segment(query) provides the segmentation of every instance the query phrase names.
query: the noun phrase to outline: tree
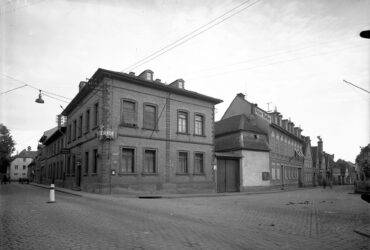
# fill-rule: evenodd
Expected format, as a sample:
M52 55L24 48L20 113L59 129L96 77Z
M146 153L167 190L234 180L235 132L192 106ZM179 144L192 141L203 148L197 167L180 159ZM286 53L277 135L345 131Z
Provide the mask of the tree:
M14 152L15 148L15 143L10 133L6 126L0 123L0 173L6 173L7 168L10 164L10 157L13 152Z

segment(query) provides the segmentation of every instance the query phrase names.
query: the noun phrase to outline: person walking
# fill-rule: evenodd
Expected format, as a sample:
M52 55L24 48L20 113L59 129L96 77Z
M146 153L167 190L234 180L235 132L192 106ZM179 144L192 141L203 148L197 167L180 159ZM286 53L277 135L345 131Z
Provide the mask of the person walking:
M325 189L327 184L326 181L326 179L323 179L323 188Z

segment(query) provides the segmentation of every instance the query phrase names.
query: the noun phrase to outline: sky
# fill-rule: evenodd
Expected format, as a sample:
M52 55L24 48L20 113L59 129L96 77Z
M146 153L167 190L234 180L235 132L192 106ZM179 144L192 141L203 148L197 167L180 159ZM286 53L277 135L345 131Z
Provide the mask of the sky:
M370 94L344 82L348 81L366 90L370 90L370 39L364 39L359 36L360 31L370 29L370 0L313 0L309 1L291 0L184 0L109 0L105 1L89 0L70 1L64 0L0 0L0 122L9 128L19 152L29 146L36 150L38 142L44 131L56 126L56 117L78 92L78 83L91 77L98 68L124 72L133 71L138 74L147 69L154 70L154 77L168 83L180 78L185 79L185 88L225 101L216 106L216 121L220 119L237 93L244 93L247 99L267 111L277 108L284 118L290 119L303 129L302 135L311 136L311 146L317 146L317 135L322 137L325 151L339 158L353 162L361 147L370 143ZM142 65L132 65L170 44L174 45ZM44 104L35 103L40 89L49 96L43 95ZM189 34L185 41L180 39Z

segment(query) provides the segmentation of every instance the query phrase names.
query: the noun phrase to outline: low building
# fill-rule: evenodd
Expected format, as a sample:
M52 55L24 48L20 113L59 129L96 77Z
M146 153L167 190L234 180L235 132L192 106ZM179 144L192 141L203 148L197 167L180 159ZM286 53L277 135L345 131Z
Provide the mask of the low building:
M283 187L287 185L303 186L303 170L304 155L302 151L304 142L303 138L301 134L302 130L300 127L295 127L293 122L288 119L283 119L283 116L276 110L272 112L267 112L245 99L245 95L239 93L233 100L223 116L221 120L224 120L234 116L243 114L247 116L249 120L256 124L257 127L266 135L269 148L269 161L265 164L268 164L269 173L268 177L264 177L269 179L269 185L274 186L281 186Z
M27 179L28 177L28 168L29 164L33 161L37 154L37 151L31 151L31 147L28 147L27 151L26 149L25 149L15 156L10 165L9 170L9 176L11 181L17 181L20 179Z
M263 187L270 186L269 150L267 139L267 135L260 129L244 114L230 117L222 120L216 123L215 149L217 160L217 192L223 192L244 191L252 189L256 187Z

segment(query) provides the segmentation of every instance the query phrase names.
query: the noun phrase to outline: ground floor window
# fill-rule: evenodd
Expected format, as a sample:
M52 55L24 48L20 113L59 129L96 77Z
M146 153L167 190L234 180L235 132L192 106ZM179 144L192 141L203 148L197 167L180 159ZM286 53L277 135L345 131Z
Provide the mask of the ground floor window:
M132 148L122 148L121 151L120 173L134 173L135 171L135 160L134 158L135 154L135 150Z
M204 174L204 154L202 153L195 153L194 156L194 173L197 174Z
M188 173L188 153L186 152L178 152L178 162L177 173L181 174L185 174Z
M144 152L144 173L156 173L156 152L157 151L153 150L146 149Z

